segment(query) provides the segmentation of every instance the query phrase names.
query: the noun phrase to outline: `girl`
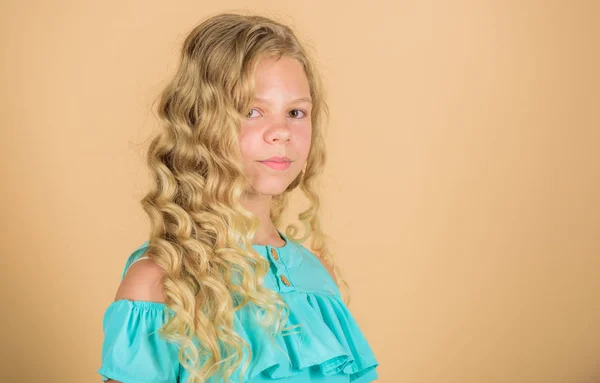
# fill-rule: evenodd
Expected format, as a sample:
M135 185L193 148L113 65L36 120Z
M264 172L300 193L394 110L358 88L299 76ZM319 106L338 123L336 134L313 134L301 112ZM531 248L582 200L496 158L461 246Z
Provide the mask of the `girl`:
M326 245L319 218L318 180L326 160L324 122L328 110L315 65L290 28L266 17L222 14L207 19L192 30L184 41L177 73L161 94L158 110L162 128L149 147L148 160L155 185L141 202L152 223L149 239L129 256L114 300L104 314L101 374L103 381L133 383L272 382L346 382L367 383L376 379L378 362L342 297L335 279L347 287ZM299 187L306 194L311 206L298 217L307 230L304 237L296 238L297 228L291 225L284 235L278 228L292 191ZM310 236L313 254L301 244Z

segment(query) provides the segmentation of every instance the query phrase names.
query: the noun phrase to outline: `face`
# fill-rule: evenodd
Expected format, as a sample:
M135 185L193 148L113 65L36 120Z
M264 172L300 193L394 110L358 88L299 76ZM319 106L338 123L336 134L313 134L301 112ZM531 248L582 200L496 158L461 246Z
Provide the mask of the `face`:
M277 195L283 193L288 186L301 172L307 159L311 141L311 112L312 108L309 84L301 64L293 58L281 57L280 59L266 58L259 62L254 75L255 87L254 99L246 118L241 125L239 142L246 173L249 177L253 188L252 193L260 195ZM273 157L287 157L287 159L276 159L268 161Z

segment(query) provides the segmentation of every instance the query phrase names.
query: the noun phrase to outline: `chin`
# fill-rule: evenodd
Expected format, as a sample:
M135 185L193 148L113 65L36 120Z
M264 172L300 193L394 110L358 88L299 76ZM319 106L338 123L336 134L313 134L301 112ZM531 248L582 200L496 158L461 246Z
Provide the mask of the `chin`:
M257 194L268 195L279 195L284 193L293 180L288 180L287 177L277 177L273 178L265 178L253 181L253 188Z
M266 185L255 187L255 189L258 194L267 195L279 195L285 192L286 189L289 184L285 183L287 184L275 185L270 185L268 186Z

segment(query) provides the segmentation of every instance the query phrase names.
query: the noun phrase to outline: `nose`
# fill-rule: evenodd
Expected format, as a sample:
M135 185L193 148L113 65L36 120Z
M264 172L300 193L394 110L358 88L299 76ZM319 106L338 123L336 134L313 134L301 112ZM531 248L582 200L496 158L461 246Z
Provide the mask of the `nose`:
M267 142L282 141L289 141L291 135L291 131L288 126L288 122L284 119L278 119L273 121L270 127L265 132L265 139Z

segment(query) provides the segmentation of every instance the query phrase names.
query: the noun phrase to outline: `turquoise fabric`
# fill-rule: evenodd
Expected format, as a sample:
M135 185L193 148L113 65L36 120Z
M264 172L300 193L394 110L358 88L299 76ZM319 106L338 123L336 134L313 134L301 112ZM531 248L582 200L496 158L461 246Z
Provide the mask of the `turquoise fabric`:
M252 245L255 250L270 261L270 270L264 281L264 286L280 293L290 310L288 325L302 325L290 335L279 335L276 339L277 345L270 343L260 327L252 319L252 305L247 305L235 313L234 327L252 348L252 360L241 382L245 383L278 382L295 383L317 382L330 383L367 383L377 379L376 367L378 363L368 343L352 315L342 300L339 289L327 271L316 257L302 245L289 239L280 232L280 236L287 243L282 247ZM127 383L186 383L189 376L178 360L178 346L161 339L157 331L164 323L164 311L169 309L162 303L143 301L120 300L111 303L106 310L103 321L104 340L102 347L102 364L98 371L104 381L111 379ZM148 245L148 240L129 256L122 277L133 262L146 252ZM222 378L212 377L208 383L222 383ZM239 379L241 366L231 379ZM282 275L288 278L289 286L283 282Z

